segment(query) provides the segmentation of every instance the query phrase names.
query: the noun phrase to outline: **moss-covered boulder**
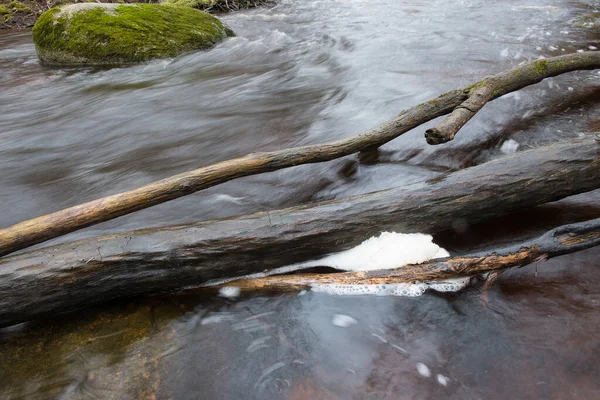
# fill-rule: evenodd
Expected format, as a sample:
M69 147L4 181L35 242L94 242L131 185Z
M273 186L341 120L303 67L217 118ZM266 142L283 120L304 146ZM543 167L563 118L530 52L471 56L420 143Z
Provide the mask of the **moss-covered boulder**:
M158 58L174 57L184 52L211 47L228 36L234 36L232 30L214 16L191 8L172 5L150 4L115 4L84 3L57 7L49 10L40 16L33 29L33 38L41 63L53 65L99 65L136 63Z

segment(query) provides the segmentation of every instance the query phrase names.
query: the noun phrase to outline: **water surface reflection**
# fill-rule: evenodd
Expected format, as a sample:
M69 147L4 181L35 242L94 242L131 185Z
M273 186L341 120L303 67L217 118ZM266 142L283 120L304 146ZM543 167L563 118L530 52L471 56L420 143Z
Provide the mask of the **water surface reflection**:
M240 36L207 51L133 67L104 70L41 68L37 62L29 32L0 35L0 185L0 227L191 169L251 152L329 141L352 135L390 118L404 108L528 60L600 46L600 37L573 26L571 20L597 7L590 3L564 0L500 1L280 0L277 7L230 14L224 18ZM0 399L168 398L249 399L408 399L600 398L600 371L598 249L590 250L507 273L485 293L480 285L456 294L429 293L419 298L379 297L338 297L312 293L225 299L194 292L147 300L131 300L0 331ZM425 145L420 128L383 147L377 160L346 159L246 178L67 236L65 240L120 230L195 221L362 193L415 182L502 156L513 139L520 151L599 129L599 74L584 72L558 77L493 102L466 126L454 142L438 148ZM600 217L600 191L477 226L463 226L435 238L453 254L511 243L564 223Z

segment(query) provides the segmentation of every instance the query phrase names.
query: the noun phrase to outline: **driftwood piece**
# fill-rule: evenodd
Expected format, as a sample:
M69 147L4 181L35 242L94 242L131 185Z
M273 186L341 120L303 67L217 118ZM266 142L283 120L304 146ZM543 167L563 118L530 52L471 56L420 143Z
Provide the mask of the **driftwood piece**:
M222 162L167 178L133 190L109 196L19 223L0 230L0 257L86 227L106 221L165 202L241 177L268 172L304 164L328 161L355 153L379 147L406 132L433 119L451 112L483 90L486 98L488 89L492 90L491 98L495 98L538 82L547 77L579 69L591 69L600 68L600 52L588 52L568 55L527 63L469 86L443 94L437 98L404 111L390 121L359 135L330 143L292 148L278 151L250 154L243 157ZM436 132L429 134L428 141L437 136Z
M467 88L468 98L459 105L435 127L426 130L425 135L427 143L434 145L445 143L454 139L457 132L487 103L510 92L518 90L547 78L559 75L568 71L598 69L600 61L600 52L587 53L582 57L578 57L577 54L560 56L546 59L542 59L523 64L511 70L500 73L487 78Z
M292 208L179 226L122 233L48 247L0 259L0 327L61 312L78 309L121 297L156 294L202 284L215 279L238 277L320 257L325 254L348 249L383 231L435 233L449 229L456 223L470 223L501 215L522 208L559 199L600 187L600 145L592 135L518 153L422 183L348 198Z
M225 286L238 288L244 292L267 291L291 291L307 289L320 285L377 285L419 282L434 282L438 280L473 276L490 272L499 272L509 268L520 267L539 261L583 250L600 245L600 219L562 226L547 232L541 236L528 242L487 253L442 259L420 264L408 265L397 269L321 274L311 273L269 276L261 278L237 280L223 285L207 287L211 291Z

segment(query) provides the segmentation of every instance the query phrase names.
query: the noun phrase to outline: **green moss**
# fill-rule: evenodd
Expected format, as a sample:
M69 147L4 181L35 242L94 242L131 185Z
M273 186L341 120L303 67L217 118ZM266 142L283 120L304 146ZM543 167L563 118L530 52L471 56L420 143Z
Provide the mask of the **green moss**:
M14 12L32 12L32 11L31 7L18 1L14 0L8 4L8 7Z
M545 59L541 59L536 61L533 63L533 69L535 70L536 74L541 75L545 74L548 68L548 61Z
M160 3L167 4L171 4L183 6L190 7L202 10L210 7L214 4L216 0L165 0Z
M146 4L121 5L115 4L87 4L83 3L50 9L41 15L33 29L33 38L39 58L44 64L86 64L90 65L111 64L122 64L146 61L157 58L174 57L184 52L211 47L228 36L234 35L230 28L225 25L215 17L203 12L184 7L172 5Z
M11 12L9 8L2 4L0 4L0 16L10 16Z

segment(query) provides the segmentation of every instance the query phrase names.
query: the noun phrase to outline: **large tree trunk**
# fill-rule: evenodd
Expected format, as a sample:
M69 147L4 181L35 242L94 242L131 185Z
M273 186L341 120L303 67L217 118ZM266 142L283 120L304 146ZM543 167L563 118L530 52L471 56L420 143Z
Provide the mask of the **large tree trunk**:
M0 327L65 311L81 308L116 298L175 290L201 284L213 279L237 277L319 257L324 254L347 249L382 231L391 230L402 232L436 232L449 229L456 223L469 223L500 215L521 208L556 200L600 187L600 144L592 135L581 138L519 153L422 183L349 198L280 210L160 229L148 229L73 242L0 259Z
M328 161L358 152L376 148L412 129L435 118L453 112L439 127L427 131L426 138L432 144L451 140L456 132L487 102L511 92L541 81L546 78L572 71L600 68L600 52L586 52L566 55L522 64L515 68L490 77L461 89L451 91L402 112L392 120L370 130L349 138L328 143L262 153L255 153L236 159L225 161L167 178L133 190L109 196L20 223L0 230L0 256L5 255L74 231L171 200L241 177L272 171L304 164Z

